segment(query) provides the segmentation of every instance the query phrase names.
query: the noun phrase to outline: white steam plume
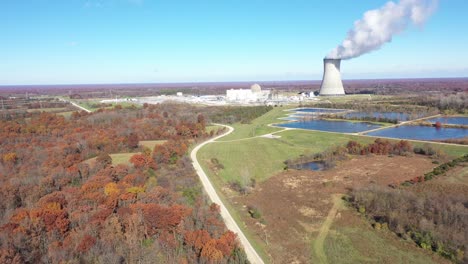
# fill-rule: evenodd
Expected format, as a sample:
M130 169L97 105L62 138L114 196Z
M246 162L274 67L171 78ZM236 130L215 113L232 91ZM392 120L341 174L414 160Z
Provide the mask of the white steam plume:
M406 29L411 24L418 26L422 26L435 10L437 6L437 0L400 0L399 4L390 1L380 8L365 12L363 18L354 22L354 28L348 32L345 40L337 47L328 54L325 58L336 59L351 59L380 48L384 44L392 40L393 35L400 33Z

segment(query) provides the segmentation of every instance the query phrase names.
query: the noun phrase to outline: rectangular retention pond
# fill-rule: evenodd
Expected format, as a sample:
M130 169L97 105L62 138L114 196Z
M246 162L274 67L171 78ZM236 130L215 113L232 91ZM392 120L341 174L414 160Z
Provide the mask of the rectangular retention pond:
M367 112L357 111L359 112L354 112L346 113L344 116L347 118L351 119L355 118L359 119L364 118L380 118L393 120L402 121L406 121L412 119L420 118L424 116L425 115L419 114L421 115L411 115L407 113L393 112Z
M451 117L439 117L426 120L427 121L433 123L439 122L443 124L463 125L468 125L468 117L458 116L453 116Z
M306 120L302 121L285 123L277 125L277 126L289 128L294 128L314 130L331 132L350 133L354 133L361 132L374 129L381 127L382 126L364 122L358 122L340 121L318 120Z
M385 137L403 139L428 140L441 140L461 138L468 137L468 129L458 128L439 128L427 126L399 126L375 131L367 133L367 135L381 137Z

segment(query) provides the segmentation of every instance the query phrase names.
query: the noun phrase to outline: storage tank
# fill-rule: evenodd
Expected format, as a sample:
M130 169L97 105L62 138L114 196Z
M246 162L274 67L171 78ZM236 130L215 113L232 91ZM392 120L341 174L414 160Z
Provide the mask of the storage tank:
M261 87L260 85L255 83L255 85L254 83L251 87L251 91L254 93L260 93L261 91Z

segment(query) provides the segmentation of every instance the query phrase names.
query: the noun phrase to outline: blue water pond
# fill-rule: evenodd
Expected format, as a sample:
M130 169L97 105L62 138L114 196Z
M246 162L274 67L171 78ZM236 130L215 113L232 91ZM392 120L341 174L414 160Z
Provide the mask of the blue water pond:
M305 120L301 121L281 124L277 125L281 127L294 128L306 129L313 130L333 132L350 133L354 133L361 132L374 129L381 127L381 126L364 122L335 121L323 120Z
M410 119L410 115L406 113L394 112L351 112L344 115L347 118L362 118L369 117L378 118L395 119L399 121L406 121ZM416 118L423 117L421 116L417 116Z
M443 124L447 124L464 125L468 125L468 117L456 116L454 117L439 117L426 120L427 121L433 123L439 122Z
M314 162L309 162L298 164L292 166L293 169L301 170L305 170L320 171L325 169L325 166L323 162L321 161L312 161Z
M404 139L429 140L442 140L468 137L468 129L458 128L438 128L426 126L399 126L367 133L367 135L382 137L386 137Z

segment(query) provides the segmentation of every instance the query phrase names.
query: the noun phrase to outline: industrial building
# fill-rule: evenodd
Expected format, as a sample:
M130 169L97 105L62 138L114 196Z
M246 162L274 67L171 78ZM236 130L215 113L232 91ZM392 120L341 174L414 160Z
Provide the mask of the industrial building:
M254 84L249 88L251 89L230 89L226 91L226 101L231 102L237 102L241 103L252 102L257 102L264 101L268 99L270 95L270 91L268 90L262 90L260 85L258 84Z

